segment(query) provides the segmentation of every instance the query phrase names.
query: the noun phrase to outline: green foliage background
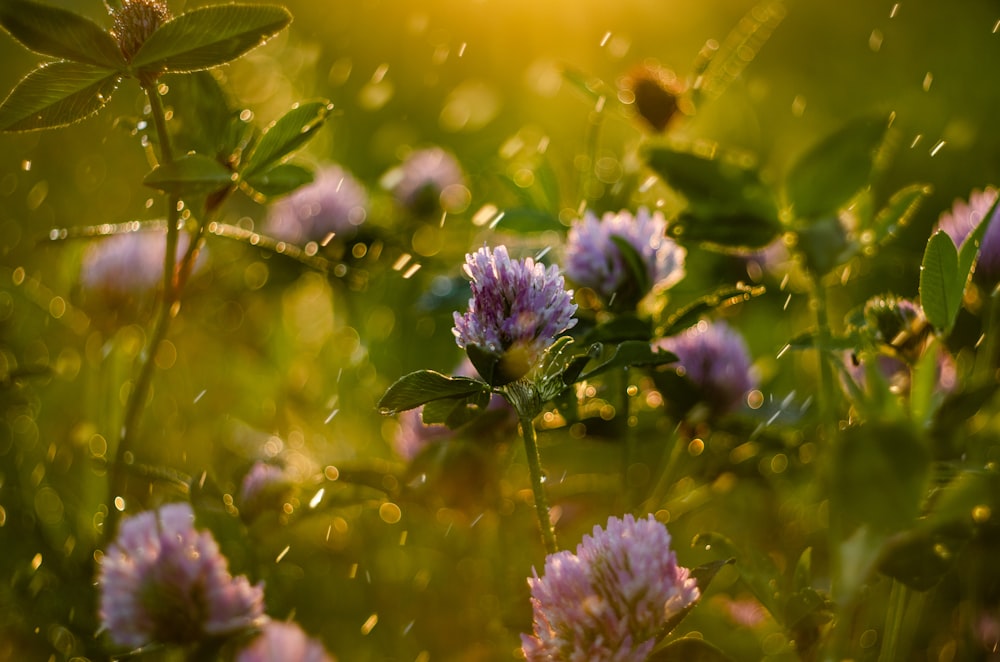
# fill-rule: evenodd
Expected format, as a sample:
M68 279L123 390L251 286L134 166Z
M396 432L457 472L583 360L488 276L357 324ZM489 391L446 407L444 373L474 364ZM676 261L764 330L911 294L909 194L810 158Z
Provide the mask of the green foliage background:
M209 238L209 272L193 284L155 377L153 397L143 420L141 463L192 475L201 524L214 530L235 571L266 581L269 615L295 618L342 660L512 659L531 618L525 577L543 561L516 439L467 440L428 461L424 484L392 455L393 421L380 416L374 402L398 376L423 367L450 373L461 357L450 332L452 311L465 305L461 290L430 306L426 294L439 276L457 277L464 253L486 241L536 248L559 243L559 232L517 234L475 226L472 216L487 203L502 209L531 202L567 220L585 193L598 209L618 209L633 203L609 181L580 191L579 163L595 120L593 100L559 74L563 65L611 85L644 60L655 60L685 76L706 38L722 39L752 3L713 1L694 4L632 0L615 3L367 0L335 3L289 0L295 23L276 39L220 71L226 86L263 127L301 99L330 98L336 110L303 155L308 162L339 161L376 192L380 176L410 149L436 143L454 151L470 176L471 205L435 233L377 198L368 221L386 238L384 251L343 259L363 281L323 277L286 258L239 242ZM132 126L144 103L137 87L125 82L105 113L64 130L0 136L0 378L21 367L51 369L1 393L7 412L0 425L0 659L100 658L91 574L108 444L114 441L132 364L148 326L142 319L106 323L80 299L78 273L83 240L47 241L50 230L162 217L162 202L138 184L150 165ZM912 182L931 182L934 190L908 227L873 259L857 260L846 283L830 291L835 331L848 310L876 293L916 294L922 250L939 213L975 188L1000 182L1000 100L989 67L1000 59L999 13L994 2L899 3L854 0L830 5L789 1L787 17L742 76L720 97L671 130L677 141L710 140L756 155L767 183L776 185L803 151L851 117L895 114L891 156L873 184L877 201ZM682 564L693 566L717 558L703 546L688 546L698 533L718 531L752 554L739 572L726 568L715 581L719 594L742 599L757 576L792 579L803 550L813 547L813 564L824 569L830 503L815 498L827 461L796 417L814 382L813 363L779 351L812 320L803 290L767 282L768 293L729 312L746 336L764 379L765 419L777 411L785 430L746 441L759 419L736 423L714 434L704 455L683 458L684 478L664 507ZM618 448L595 432L582 439L560 430L540 437L552 492L561 512L560 541L568 547L619 507ZM224 508L253 458L278 454L308 477L290 516L260 520L247 531ZM794 659L788 633L814 631L791 614L781 628L771 617L757 629L732 627L721 598L707 601L683 623L737 659ZM612 174L623 170L645 130L636 116L613 106L602 114L595 155ZM747 277L743 261L691 248L679 301ZM0 90L9 90L38 60L6 36L0 42ZM657 421L641 429L641 459L654 466L670 430ZM245 199L226 208L226 222L260 229L267 209ZM883 578L869 612L859 607L860 622L881 628L889 588ZM972 345L979 328L964 313L952 339L956 349ZM55 3L105 21L100 1ZM405 252L423 266L409 279L390 267ZM150 503L179 496L169 481L159 481ZM382 505L398 503L403 519L390 524ZM918 645L942 648L950 640L932 633ZM862 490L848 512L880 497ZM667 194L657 186L638 198L648 204ZM523 170L533 173L528 187L510 184ZM949 617L931 603L925 622ZM996 442L984 446L983 461L996 461ZM878 652L858 642L860 659Z

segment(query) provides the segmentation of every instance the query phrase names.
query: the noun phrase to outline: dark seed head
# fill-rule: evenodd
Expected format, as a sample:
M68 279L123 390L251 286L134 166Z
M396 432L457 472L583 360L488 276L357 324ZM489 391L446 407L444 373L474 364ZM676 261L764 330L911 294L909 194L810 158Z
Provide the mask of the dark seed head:
M117 39L120 49L126 60L130 62L143 44L163 23L170 19L170 13L166 5L159 0L124 0L122 8L113 11L113 25L112 34Z

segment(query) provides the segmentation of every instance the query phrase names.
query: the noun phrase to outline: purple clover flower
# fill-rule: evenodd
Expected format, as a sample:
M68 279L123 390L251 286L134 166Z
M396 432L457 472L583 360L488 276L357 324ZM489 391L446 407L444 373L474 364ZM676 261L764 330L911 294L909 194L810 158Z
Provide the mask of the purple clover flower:
M274 203L270 211L265 231L276 239L294 244L304 244L311 241L322 242L331 234L349 237L354 235L358 228L367 218L368 195L361 183L339 165L331 164L316 170L314 181Z
M629 514L623 519L611 516L605 530L595 525L592 536L585 535L575 554L565 551L548 555L541 579L535 573L528 579L534 616L534 635L521 634L522 649L529 662L554 661L645 661L656 644L656 637L664 623L699 599L700 593L695 579L689 576L689 570L678 565L675 554L670 548L671 537L665 526L651 516L637 521Z
M509 365L520 366L518 375L507 375L514 379L523 375L536 364L541 354L560 333L573 326L577 321L573 316L577 307L572 301L572 292L565 289L564 279L555 265L546 268L529 257L521 260L511 260L504 245L492 249L484 247L466 256L465 271L472 281L472 295L467 312L463 315L455 311L453 332L460 347L475 345L492 354L516 358Z
M161 289L163 281L163 266L166 247L166 230L156 231L149 230L116 234L89 243L82 256L80 278L81 291L86 300L101 304L111 310L125 310L146 299ZM178 237L177 260L184 256L191 238L182 232ZM203 246L194 265L195 270L203 266L206 253Z
M270 621L262 629L261 633L246 647L237 654L234 662L330 662L333 660L320 642L310 637L297 625L293 623Z
M383 185L390 190L398 202L405 207L417 213L430 213L440 208L450 212L459 210L467 201L467 192L465 176L461 166L453 155L440 147L432 147L414 151L397 167L387 172L382 181Z
M960 247L981 221L988 223L981 245L974 276L978 282L990 287L1000 281L1000 212L1000 208L988 219L984 220L995 202L998 194L997 190L991 187L981 190L974 190L967 201L959 199L954 202L952 209L941 214L938 221L937 228L946 232L956 246Z
M674 285L684 277L684 262L686 251L666 235L667 224L661 212L650 213L644 206L634 216L629 212L607 213L599 220L593 212L587 211L582 219L573 224L569 232L566 249L566 275L577 284L593 289L605 303L621 298L626 306L633 307L649 291L640 289L637 283L630 282L630 272L620 249L611 238L618 237L628 242L639 255L645 267L649 286L664 289Z
M700 399L715 413L725 413L737 408L747 392L757 385L748 348L742 336L723 322L711 323L703 321L678 335L662 339L656 344L661 348L678 355L677 372L687 377L699 390Z
M188 503L165 505L157 511L147 511L123 520L116 539L102 559L98 580L101 592L100 617L113 642L122 646L139 647L153 642L183 644L194 642L207 637L229 634L255 625L263 619L263 586L251 586L244 575L233 579L228 570L228 564L211 534L194 529L194 513Z
M294 483L283 468L266 462L258 461L251 468L249 472L245 475L241 484L240 497L240 515L246 520L252 520L257 516L269 509L277 510L282 504L294 491Z

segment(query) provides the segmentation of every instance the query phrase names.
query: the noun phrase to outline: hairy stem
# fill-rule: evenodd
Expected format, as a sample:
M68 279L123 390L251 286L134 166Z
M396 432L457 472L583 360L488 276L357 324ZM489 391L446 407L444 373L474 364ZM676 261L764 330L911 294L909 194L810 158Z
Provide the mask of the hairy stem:
M543 541L547 554L552 554L558 551L554 530L551 522L548 503L544 488L544 481L532 418L521 416L520 425L524 442L533 492L535 507Z
M115 501L125 493L129 466L134 460L135 431L150 393L157 349L166 337L172 320L179 311L179 289L175 280L176 257L179 233L179 197L175 194L169 194L167 202L167 233L163 275L163 298L151 335L140 357L140 364L137 377L129 394L114 461L110 469L108 489L108 517L104 529L105 538L114 534L119 516L125 505ZM171 163L173 159L173 152L166 124L166 115L155 81L143 81L142 86L147 96L152 117L159 143L161 165Z

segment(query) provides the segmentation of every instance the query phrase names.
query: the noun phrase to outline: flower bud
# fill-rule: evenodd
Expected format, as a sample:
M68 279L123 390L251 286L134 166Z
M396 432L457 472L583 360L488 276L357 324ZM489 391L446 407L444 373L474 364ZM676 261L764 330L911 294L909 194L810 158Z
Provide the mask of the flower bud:
M124 0L121 8L112 12L113 28L112 33L118 42L120 49L126 60L130 63L143 44L162 24L171 18L170 12L165 4L159 0Z

